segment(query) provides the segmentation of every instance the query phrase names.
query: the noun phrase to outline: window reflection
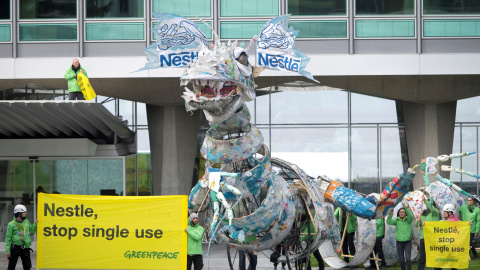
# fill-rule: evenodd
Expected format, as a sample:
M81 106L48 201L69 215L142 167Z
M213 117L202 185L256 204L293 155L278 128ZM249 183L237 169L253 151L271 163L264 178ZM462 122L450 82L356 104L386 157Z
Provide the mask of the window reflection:
M355 5L356 15L414 15L414 8L415 0L399 0L395 1L387 0L356 0Z
M480 2L476 0L449 1L439 0L431 0L427 1L423 1L424 14L432 15L437 14L480 14Z
M379 191L378 167L377 142L377 128L352 128L351 146L352 148L351 154L352 166L352 176L351 187L357 191L366 194Z
M144 0L120 0L116 1L104 0L86 0L86 19L101 18L143 18L144 8Z
M277 92L272 95L272 124L292 124L333 123L348 123L348 106L347 93L343 91L332 90L330 91L291 91Z
M316 177L320 175L326 175L333 180L348 181L348 130L345 128L313 128L315 129L305 128L285 129L272 129L272 156L288 161L297 165L312 177Z
M10 17L11 10L10 3L11 0L0 0L0 20L8 20L12 19Z
M73 19L77 17L77 0L48 0L50 1L42 0L19 0L19 15L20 19L69 19L67 18Z
M323 15L346 15L346 0L324 0L320 1L316 0L288 0L288 13L293 15L303 16L310 15L308 16Z

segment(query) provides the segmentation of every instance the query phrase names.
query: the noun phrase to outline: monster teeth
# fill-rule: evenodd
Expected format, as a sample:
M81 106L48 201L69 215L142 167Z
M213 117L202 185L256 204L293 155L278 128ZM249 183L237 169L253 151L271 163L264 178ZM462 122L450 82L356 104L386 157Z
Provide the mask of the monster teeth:
M217 83L213 80L209 80L208 83L208 85L211 87L215 87L213 86Z
M218 94L223 87L225 83L226 82L220 81L219 80L216 84L216 87Z
M208 81L206 80L200 80L202 86L206 86Z
M242 88L238 86L235 86L236 93L238 94L242 93Z

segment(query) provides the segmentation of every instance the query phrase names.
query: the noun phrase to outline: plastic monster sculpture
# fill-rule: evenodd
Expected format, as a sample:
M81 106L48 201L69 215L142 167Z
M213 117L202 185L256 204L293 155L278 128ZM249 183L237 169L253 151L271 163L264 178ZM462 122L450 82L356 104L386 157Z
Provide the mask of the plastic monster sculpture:
M298 32L288 26L288 15L277 17L269 21L261 31L259 40L253 39L248 47L244 48L233 42L221 43L215 32L213 45L206 45L205 37L193 22L175 14L153 13L158 22L158 42L145 49L148 61L144 69L164 67L184 67L185 71L180 79L181 86L187 86L183 95L187 111L201 109L210 125L200 151L206 160L206 175L194 187L189 197L189 208L195 211L203 211L211 202L204 203L209 194L213 202L213 211L210 223L210 235L215 239L224 241L241 250L248 251L259 251L273 248L279 245L290 245L295 252L286 254L291 259L306 257L314 250L323 245L320 249L324 258L330 266L338 268L361 264L370 254L375 241L375 218L382 218L391 212L408 190L415 173L411 168L392 181L378 198L372 195L366 198L336 182L324 177L313 179L296 165L276 158L272 158L260 132L250 121L250 114L245 103L255 98L254 76L263 68L293 72L314 79L305 68L310 59L293 46ZM358 252L349 264L345 263L337 252L341 237L338 223L332 214L334 206L359 216L359 245ZM313 239L304 245L298 241L303 226L298 216L307 215L314 226ZM256 45L256 65L252 66L248 61L250 44ZM235 217L231 209L241 201L246 213ZM215 197L221 200L225 212L221 211ZM176 38L175 33L180 33L189 38Z

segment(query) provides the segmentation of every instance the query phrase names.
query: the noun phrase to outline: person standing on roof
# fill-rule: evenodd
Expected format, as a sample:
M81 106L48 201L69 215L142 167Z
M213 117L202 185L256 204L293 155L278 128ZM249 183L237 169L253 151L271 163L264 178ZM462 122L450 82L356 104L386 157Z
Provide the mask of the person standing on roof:
M78 59L73 59L73 61L71 67L69 67L65 73L64 77L68 82L69 101L70 100L85 100L85 99L77 82L77 77L78 73L81 73L88 77L87 73L83 67L81 67L81 66Z

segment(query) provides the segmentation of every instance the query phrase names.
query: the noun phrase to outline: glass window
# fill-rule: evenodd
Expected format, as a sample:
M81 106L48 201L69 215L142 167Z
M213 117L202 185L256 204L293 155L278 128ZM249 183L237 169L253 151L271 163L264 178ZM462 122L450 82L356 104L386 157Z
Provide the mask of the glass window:
M347 38L347 20L336 20L334 21L290 21L289 26L295 27L293 28L299 31L298 38Z
M127 121L126 125L133 125L134 123L133 119L134 115L133 109L134 111L134 105L132 101L120 99L119 102L119 114L122 118L122 121Z
M456 120L454 121L459 122L479 122L480 120L480 97L472 97L474 98L470 98L457 101Z
M202 22L196 21L198 22L194 22L200 29L205 35L207 39L212 39L212 32L210 28ZM157 30L151 32L153 33L152 36L153 40L156 40L157 38ZM158 21L157 23L156 21L152 23L152 29L157 28ZM206 21L206 22L210 27L212 26L212 22L210 21Z
M239 0L235 1L229 0L220 0L220 17L250 17L273 16L278 16L279 12L279 0L264 0L260 1L254 0Z
M10 42L11 40L11 25L9 24L0 24L0 42Z
M395 37L415 37L415 20L355 20L356 28L356 37Z
M146 104L145 103L137 102L137 125L148 125L147 118L146 108Z
M96 0L86 0L86 19L109 18L144 18L144 0L122 0L118 1Z
M396 123L398 122L396 110L396 105L395 101L387 99L380 98L359 94L351 93L351 105L352 123Z
M152 0L153 6L153 12L171 13L176 14L187 17L196 17L194 16L203 17L211 17L211 0Z
M140 153L150 152L150 148L149 137L148 129L139 129L137 132L137 152Z
M449 1L441 0L431 0L427 1L423 1L424 14L428 15L445 14L480 14L480 1L476 0Z
M378 192L380 188L378 176L377 155L377 128L352 128L351 133L351 144L352 152L351 150L352 160L352 184L351 188L357 191L365 194L369 194L373 192Z
M73 19L77 17L77 0L51 0L47 1L29 0L19 0L19 19Z
M480 36L480 20L476 19L467 19L463 20L455 19L439 19L433 20L427 19L429 20L424 20L424 31L423 33L424 37L469 37Z
M144 40L144 22L133 22L129 23L125 22L119 23L86 23L86 40L89 41L114 40Z
M126 184L125 182L126 190L126 195L129 196L135 196L136 194L136 172L137 174L136 168L136 164L137 156L133 156L129 157L126 157L125 160L126 167L125 170L125 174Z
M71 23L55 24L49 23L47 24L19 24L19 41L23 42L32 41L77 41L77 23Z
M401 148L399 132L399 128L387 128L383 127L385 128L381 128L381 142L381 177L380 190L375 191L378 193L382 191L384 187L401 173L403 172L403 168Z
M297 165L309 175L315 177L321 175L325 175L334 180L348 181L348 130L345 128L303 128L283 129L272 129L272 156L288 161Z
M72 187L73 183L72 175L73 171L72 168L73 164L72 160L56 160L55 162L56 174L56 178L55 176L56 181L53 185L54 187L52 191L53 192L58 192L62 194L72 194L73 186Z
M347 91L331 90L329 91L288 91L272 94L272 124L317 124L340 123L348 123L348 108ZM313 89L317 87L310 87L306 89Z
M475 152L477 148L478 141L477 140L477 127L462 127L461 129L457 123L454 133L453 153L468 152ZM451 164L452 167L457 168L473 173L477 173L478 171L477 156L475 155L465 157L452 159ZM476 194L476 178L465 175L462 175L454 172L450 172L450 179L454 181L462 181L463 188L467 187L471 188L469 192Z
M138 195L141 196L148 196L153 195L152 167L151 162L151 154L149 153L140 153L137 155L138 161Z
M388 0L356 0L355 3L356 15L414 15L414 8L415 0L398 0L394 1Z
M246 103L249 104L249 109L252 119L251 117L251 122L252 122L259 125L268 125L270 120L269 119L270 112L269 101L270 96L269 96L268 92L261 92L257 90L257 96L255 100L255 109L253 106L251 108L250 105L254 105L252 101L251 103ZM256 108L256 113L255 115L255 110Z
M318 16L327 15L347 15L346 0L324 0L320 1L316 0L288 0L288 13L297 16L313 16L320 15Z
M0 0L0 20L10 20L11 18L11 0Z
M73 173L73 182L72 180L73 188L73 194L82 195L92 195L88 193L89 189L88 172L88 167L87 169L88 164L88 160L73 160L73 170L70 172Z
M116 195L123 196L123 172L124 174L123 165L123 159L117 158L115 159L98 159L88 160L88 166L87 170L88 174L88 195Z
M265 23L264 21L249 21L237 22L225 21L220 23L220 37L223 39L250 39L254 36L259 34Z

